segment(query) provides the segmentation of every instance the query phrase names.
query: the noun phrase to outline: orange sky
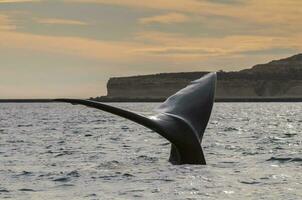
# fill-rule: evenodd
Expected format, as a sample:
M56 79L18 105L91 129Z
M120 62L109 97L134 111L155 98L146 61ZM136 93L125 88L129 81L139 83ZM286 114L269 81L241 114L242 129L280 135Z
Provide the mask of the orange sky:
M227 0L156 0L150 1L120 0L0 0L0 98L34 98L77 97L84 98L92 96L98 96L106 94L106 81L113 76L122 76L153 73L185 71L198 71L237 70L250 67L255 64L289 56L301 52L302 46L302 8L302 1L298 0Z

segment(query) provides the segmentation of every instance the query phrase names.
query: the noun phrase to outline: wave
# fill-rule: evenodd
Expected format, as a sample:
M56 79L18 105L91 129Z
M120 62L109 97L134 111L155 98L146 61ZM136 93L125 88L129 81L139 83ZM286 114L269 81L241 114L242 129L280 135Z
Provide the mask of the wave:
M302 158L296 157L293 158L289 157L272 157L269 159L265 161L277 161L282 163L287 162L302 162Z

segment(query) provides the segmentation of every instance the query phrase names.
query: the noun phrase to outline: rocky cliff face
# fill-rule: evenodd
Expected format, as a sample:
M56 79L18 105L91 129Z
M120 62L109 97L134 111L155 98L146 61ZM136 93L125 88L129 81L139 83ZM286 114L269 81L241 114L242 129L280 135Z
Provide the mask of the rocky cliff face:
M152 99L165 98L171 95L176 91L181 88L185 87L190 81L197 79L206 74L206 72L195 72L191 73L175 73L159 74L143 76L126 77L116 78L112 78L109 80L107 85L108 97L121 98L129 97L130 98L147 98Z
M302 97L302 53L289 58L273 61L266 64L257 65L251 68L236 72L218 72L218 77L216 97L219 98L247 98L270 97ZM208 72L187 72L185 73L169 73L141 76L125 77L111 78L108 82L107 86L108 92L107 98L136 99L161 99L166 98L187 85L191 81L199 78Z

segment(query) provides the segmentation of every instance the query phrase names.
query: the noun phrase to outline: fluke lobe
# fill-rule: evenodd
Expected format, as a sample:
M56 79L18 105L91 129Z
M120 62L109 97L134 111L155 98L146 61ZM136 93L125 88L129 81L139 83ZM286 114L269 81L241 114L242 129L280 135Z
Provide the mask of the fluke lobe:
M213 105L216 85L216 73L208 73L208 74L192 82L187 86L168 98L165 102L159 105L155 110L158 114L148 117L129 111L109 105L93 101L77 99L56 99L53 101L66 102L74 104L79 104L98 109L126 118L151 129L159 134L170 142L171 142L171 149L169 161L173 164L206 164L201 145L203 135L209 120Z

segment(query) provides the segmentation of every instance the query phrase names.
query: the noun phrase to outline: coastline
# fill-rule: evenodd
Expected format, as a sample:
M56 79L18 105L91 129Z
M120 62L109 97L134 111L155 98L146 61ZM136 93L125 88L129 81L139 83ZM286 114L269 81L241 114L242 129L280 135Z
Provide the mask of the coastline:
M267 97L261 98L257 97L241 98L221 98L217 97L219 98L215 98L215 102L302 102L302 97ZM132 98L134 99L126 98L117 98L99 97L101 98L91 99L92 100L93 100L101 102L163 102L167 99L163 98L153 98L155 99L147 98Z
M263 102L302 102L302 97L298 98L283 97L268 97L262 98L256 97L251 97L249 98L217 98L216 97L215 102ZM130 102L135 103L162 102L166 100L165 98L153 98L155 99L147 98L139 98L141 99L136 98L130 99L132 98L115 98L99 97L101 98L89 99L92 100L102 102L115 103ZM0 103L57 103L52 101L52 100L53 99L0 99Z

